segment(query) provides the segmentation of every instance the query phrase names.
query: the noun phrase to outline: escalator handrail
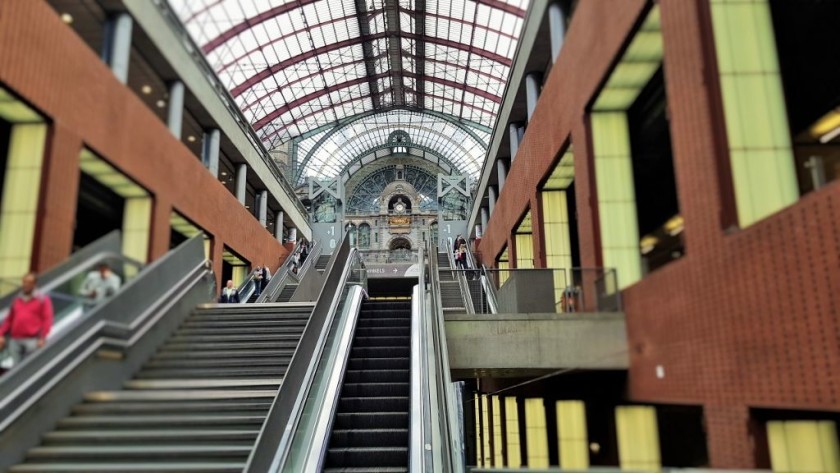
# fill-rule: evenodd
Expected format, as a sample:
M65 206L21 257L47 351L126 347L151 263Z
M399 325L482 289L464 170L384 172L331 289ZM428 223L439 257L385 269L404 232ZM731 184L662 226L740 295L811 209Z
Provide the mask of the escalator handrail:
M463 441L460 434L462 430L459 426L462 420L457 414L456 401L453 395L447 342L445 328L445 320L443 311L437 258L429 257L429 287L431 311L425 318L431 322L432 344L438 376L434 378L437 390L441 395L443 401L438 404L444 411L437 414L445 417L446 427L442 433L443 441L446 447L439 449L445 457L444 463L450 473L463 473L465 469L465 462ZM461 454L456 456L456 452Z
M483 264L479 265L477 260L467 244L467 256L470 267L478 269L480 268L479 276L482 289L484 293L490 313L494 314L498 312L498 307L495 289L489 279L486 268Z
M185 242L167 255L145 267L143 271L125 285L120 292L74 322L61 335L27 358L0 379L0 433L7 428L43 397L76 367L103 346L119 349L133 344L154 327L155 322L172 306L177 302L177 295L191 288L207 275L211 274L204 259L203 237L199 235Z
M244 470L245 473L267 473L280 471L288 455L299 414L309 390L316 366L313 360L319 359L325 343L329 325L340 302L340 290L349 275L352 264L353 248L350 247L348 236L346 232L324 271L324 282L315 306L285 373L281 387L273 402Z
M264 290L262 290L261 295L256 299L255 303L272 302L276 299L275 293L276 291L277 296L285 285L291 271L290 272L289 266L293 264L294 257L299 251L301 246L301 242L296 242L294 247L285 260L278 268L269 281Z
M412 298L410 352L410 386L409 473L424 473L434 471L434 448L437 444L433 430L431 417L433 406L430 380L429 351L426 306L426 269L424 248L421 247L418 252L419 270L418 283L413 289Z

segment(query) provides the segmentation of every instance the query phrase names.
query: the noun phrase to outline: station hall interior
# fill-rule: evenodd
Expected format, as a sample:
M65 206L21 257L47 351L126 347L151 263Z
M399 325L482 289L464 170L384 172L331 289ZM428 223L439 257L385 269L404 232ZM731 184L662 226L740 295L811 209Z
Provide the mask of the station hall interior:
M215 472L483 473L490 472L727 472L840 473L840 54L840 0L0 0L0 472Z

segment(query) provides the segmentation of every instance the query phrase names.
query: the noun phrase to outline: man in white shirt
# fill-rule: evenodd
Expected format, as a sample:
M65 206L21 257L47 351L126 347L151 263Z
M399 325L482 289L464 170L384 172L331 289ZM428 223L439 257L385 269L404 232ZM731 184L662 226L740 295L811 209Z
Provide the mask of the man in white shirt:
M86 277L82 287L79 292L81 296L88 298L97 303L105 299L114 295L121 287L121 277L112 272L108 263L101 263L97 266L97 270L91 271Z

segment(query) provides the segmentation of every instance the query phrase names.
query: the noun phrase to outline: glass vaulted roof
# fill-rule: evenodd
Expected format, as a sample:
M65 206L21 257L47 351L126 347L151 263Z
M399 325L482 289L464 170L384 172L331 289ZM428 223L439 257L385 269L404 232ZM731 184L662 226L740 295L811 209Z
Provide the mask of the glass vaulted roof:
M494 124L529 0L168 0L206 56L267 148L271 149L291 141L308 148L306 142L318 143L317 137L352 122L358 132L357 116L383 115L374 120L390 124L355 138L341 134L349 143L308 150L321 155L298 170L298 177L336 171L353 152L384 145L385 129L403 129L419 141L443 144L448 140L435 131L445 126L467 128L466 136L481 129L486 134ZM467 157L451 156L461 172L473 174L480 167L485 148L472 155L473 143L447 143L439 152L460 148ZM424 131L420 123L440 122ZM475 138L484 147L487 139ZM426 112L431 114L421 119L417 115Z

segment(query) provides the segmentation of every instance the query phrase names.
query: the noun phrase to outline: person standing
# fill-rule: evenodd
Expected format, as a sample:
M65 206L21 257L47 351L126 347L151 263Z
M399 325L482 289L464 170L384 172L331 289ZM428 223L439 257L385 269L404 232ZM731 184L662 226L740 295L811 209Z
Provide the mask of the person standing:
M252 277L255 289L255 295L258 296L261 294L262 286L263 288L262 281L263 275L261 266L257 266L252 273Z
M300 255L299 264L302 265L305 261L308 255L308 245L305 241L301 241L300 250Z
M102 263L98 264L97 269L88 273L79 292L84 297L88 298L96 303L114 295L121 288L121 278L112 271L108 263Z
M228 280L226 286L222 291L219 301L221 303L240 303L239 293L232 280Z
M52 326L54 316L52 302L48 295L36 291L37 277L33 272L23 276L21 292L16 296L11 305L7 316L0 326L0 351L7 347L15 366L27 356L44 346Z
M272 276L270 271L267 265L263 265L262 267L261 278L261 290L260 292L264 291L268 284Z

